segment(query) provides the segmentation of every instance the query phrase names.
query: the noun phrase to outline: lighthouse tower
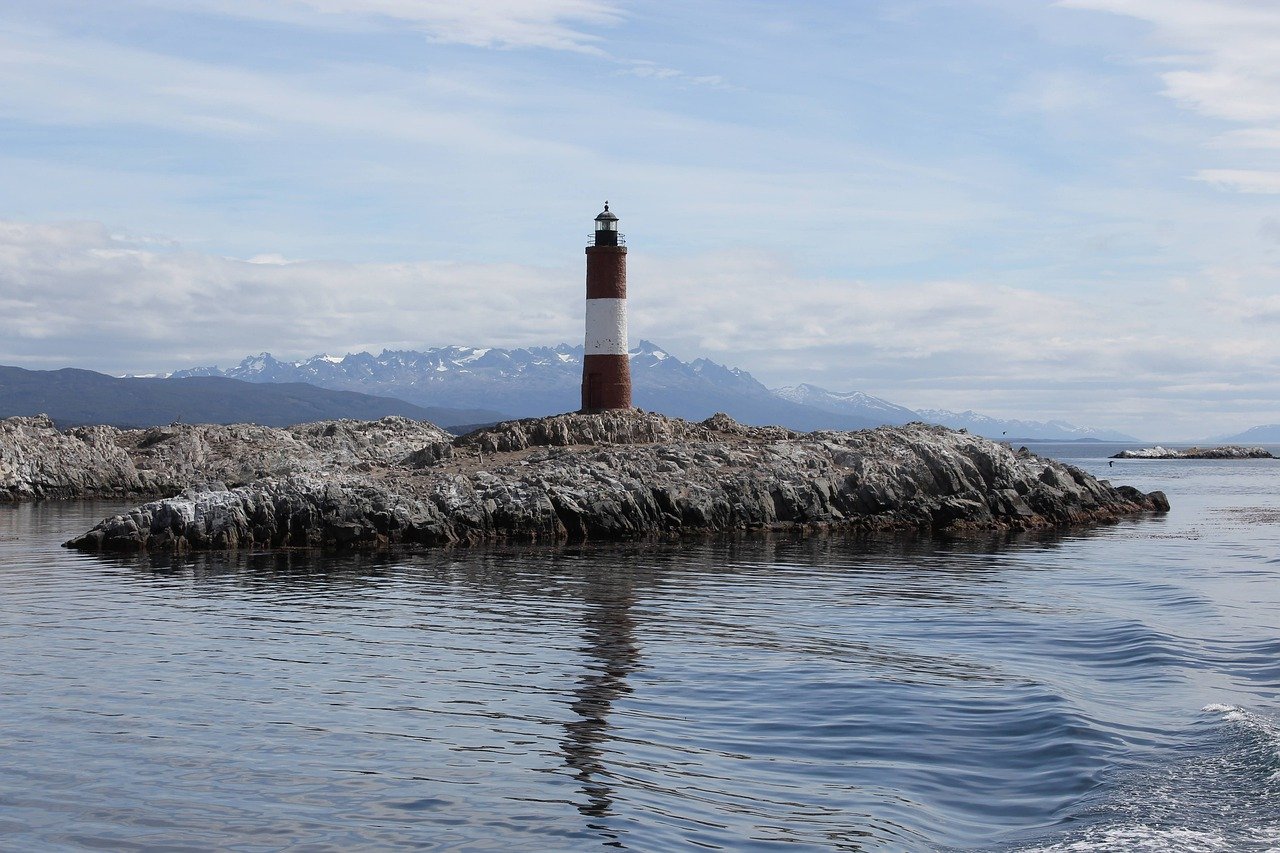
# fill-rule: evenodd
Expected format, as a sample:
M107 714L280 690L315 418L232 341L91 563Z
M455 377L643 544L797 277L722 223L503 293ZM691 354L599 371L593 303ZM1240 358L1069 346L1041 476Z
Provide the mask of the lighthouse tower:
M582 412L631 408L631 383L628 354L626 299L626 248L624 239L618 231L618 217L610 211L607 201L604 210L596 217L593 244L586 247L586 328L582 388Z

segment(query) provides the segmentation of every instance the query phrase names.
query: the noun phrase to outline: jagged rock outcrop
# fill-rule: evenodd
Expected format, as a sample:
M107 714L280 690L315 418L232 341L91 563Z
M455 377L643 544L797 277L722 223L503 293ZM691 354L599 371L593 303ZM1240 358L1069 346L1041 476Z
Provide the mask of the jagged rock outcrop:
M920 424L856 432L795 433L784 429L745 427L722 415L698 423L633 411L585 415L575 414L505 423L459 438L445 448L438 436L426 434L420 446L402 454L404 432L370 426L366 438L357 424L337 428L329 445L315 441L329 426L297 427L288 436L316 455L286 471L283 457L245 451L255 462L232 473L262 470L264 475L242 485L195 488L108 519L67 544L79 549L125 551L292 547L374 547L394 543L457 544L615 540L741 530L834 528L862 531L910 530L955 532L1033 528L1112 521L1124 516L1169 508L1163 494L1111 486L1075 468L961 432ZM232 468L207 456L216 469Z
M452 436L434 425L395 416L376 421L337 420L306 424L284 429L252 425L203 425L179 424L141 430L125 430L104 426L79 427L60 432L48 417L40 416L0 420L0 500L173 495L200 483L236 486L296 473L359 470L371 471L433 449L442 456L452 452Z
M457 446L475 448L485 452L512 452L540 446L647 444L696 440L705 441L731 437L761 440L784 440L798 438L802 434L782 427L751 427L739 423L723 413L718 413L702 422L691 422L678 418L635 410L615 410L595 413L570 413L548 417L514 420L477 430L458 439Z
M1181 450L1169 449L1160 446L1135 450L1124 450L1112 456L1113 459L1244 459L1275 458L1271 452L1261 447L1246 447L1234 445L1208 448L1193 447Z
M109 427L83 427L60 432L47 416L0 419L0 500L10 500L96 496L124 496L149 493L130 454L115 441L119 431Z

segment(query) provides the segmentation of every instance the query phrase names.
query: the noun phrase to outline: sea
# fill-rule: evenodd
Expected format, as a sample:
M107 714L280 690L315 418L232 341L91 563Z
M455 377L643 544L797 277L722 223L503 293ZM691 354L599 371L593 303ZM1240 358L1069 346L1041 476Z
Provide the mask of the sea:
M102 558L65 551L59 544L124 506L110 501L0 506L0 850L246 851L466 850L1002 851L1280 851L1280 461L1107 460L1119 444L1034 444L1031 448L1116 482L1168 493L1172 512L1084 530L978 539L757 537L660 545L426 551L356 556L283 553L187 558Z

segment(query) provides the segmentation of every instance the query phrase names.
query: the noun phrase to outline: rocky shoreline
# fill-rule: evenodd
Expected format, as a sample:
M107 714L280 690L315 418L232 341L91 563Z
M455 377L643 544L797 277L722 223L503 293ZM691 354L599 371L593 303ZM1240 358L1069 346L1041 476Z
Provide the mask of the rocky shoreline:
M251 426L174 425L145 431L90 427L59 431L45 418L0 420L0 500L169 495L103 521L66 545L85 551L152 552L278 548L373 548L395 544L472 545L485 543L609 541L755 530L912 531L962 533L1104 523L1169 507L1163 494L1110 485L1068 465L966 433L920 424L861 431L799 433L776 427L748 428L720 414L699 424L635 410L509 421L456 439L432 425L393 417L374 422L334 421L280 429Z
M1208 459L1270 459L1275 458L1273 454L1262 447L1247 447L1235 445L1206 448L1193 447L1181 450L1169 449L1159 446L1137 450L1124 450L1112 455L1112 459Z

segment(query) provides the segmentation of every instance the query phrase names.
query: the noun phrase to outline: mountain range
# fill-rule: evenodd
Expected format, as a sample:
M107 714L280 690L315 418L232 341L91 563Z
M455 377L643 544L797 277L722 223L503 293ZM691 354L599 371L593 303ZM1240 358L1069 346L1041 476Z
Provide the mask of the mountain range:
M124 428L141 428L181 421L189 423L254 423L281 427L306 422L344 418L374 420L393 414L446 426L499 419L499 413L485 409L460 410L441 407L421 407L401 400L344 390L330 390L303 383L261 384L214 376L182 378L119 378L81 369L38 371L0 365L0 417L49 415L59 427L89 424L107 424Z
M323 355L296 362L278 360L268 353L248 357L227 371L212 367L176 371L171 377L219 376L253 382L302 382L337 390L353 390L401 399L419 405L497 409L511 417L531 417L576 410L580 404L583 346L561 346L509 349L450 346L418 351L384 351L376 356L365 352L340 357ZM637 407L697 421L723 410L743 423L760 424L781 423L799 430L868 428L886 422L876 416L855 412L834 412L781 399L748 373L701 358L685 363L650 342L642 341L631 353L633 401Z
M256 383L305 383L329 389L352 391L397 398L421 406L496 410L509 417L530 417L574 410L579 406L583 347L564 345L513 349L449 346L421 350L385 350L377 355L364 352L342 356L320 355L300 361L278 360L266 352L248 357L232 368L205 367L174 372L172 378L221 377ZM770 389L747 372L702 358L685 362L646 339L630 351L634 403L637 407L697 421L720 410L747 424L781 424L798 430L862 428L924 420L995 438L1136 441L1133 437L1112 431L1085 428L1058 421L1045 422L996 419L969 411L913 410L861 392L838 393L808 384Z
M1063 421L1037 421L996 418L971 411L957 412L941 409L912 410L861 392L832 392L810 383L773 389L775 394L791 401L833 412L859 412L883 418L883 423L904 423L915 420L938 424L955 429L965 429L972 433L993 438L1053 440L1062 441L1088 440L1129 442L1139 440L1118 431L1079 427Z
M1238 444L1280 444L1280 423L1255 426L1242 432L1235 434L1215 437L1211 440L1215 442Z

